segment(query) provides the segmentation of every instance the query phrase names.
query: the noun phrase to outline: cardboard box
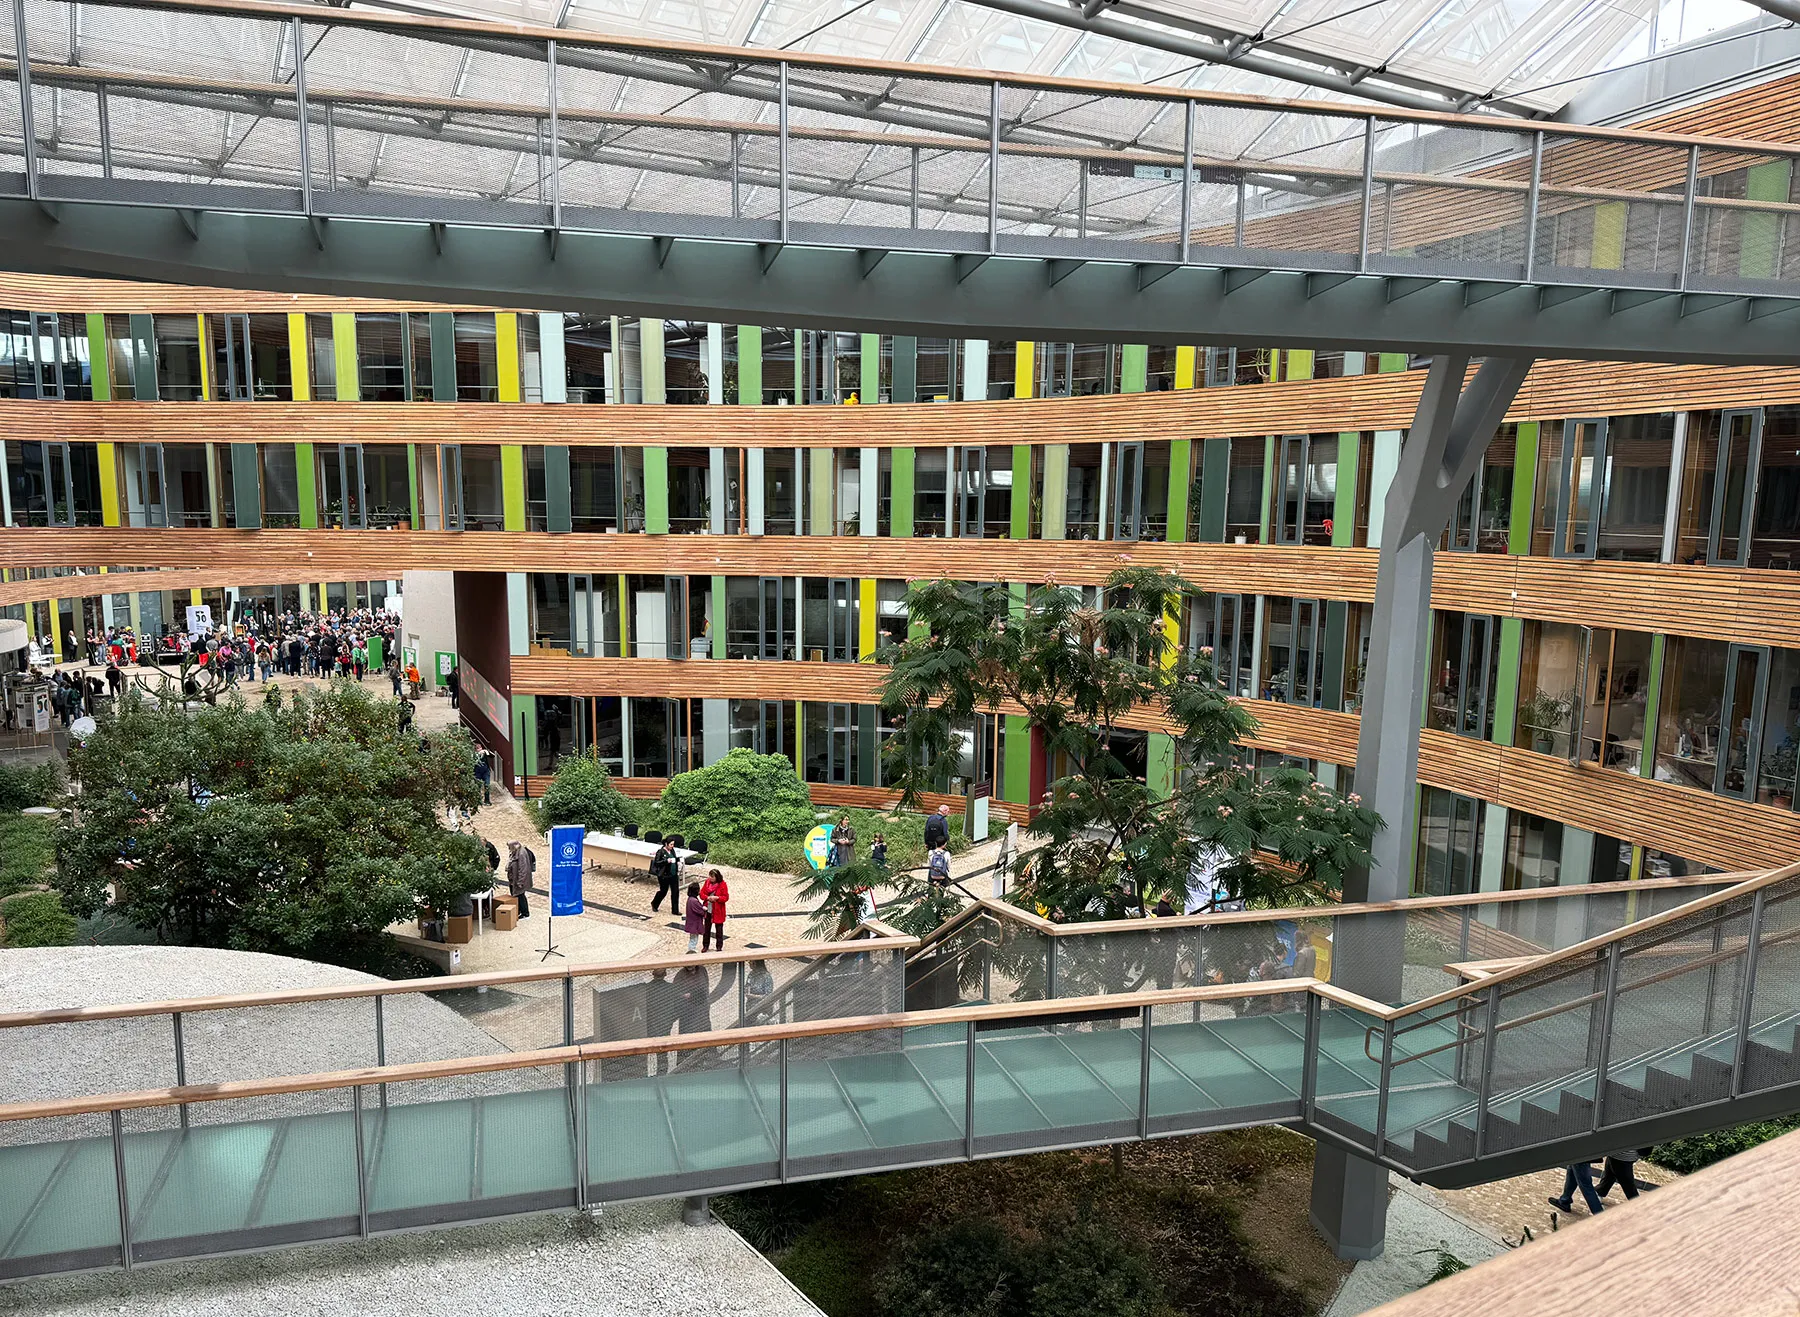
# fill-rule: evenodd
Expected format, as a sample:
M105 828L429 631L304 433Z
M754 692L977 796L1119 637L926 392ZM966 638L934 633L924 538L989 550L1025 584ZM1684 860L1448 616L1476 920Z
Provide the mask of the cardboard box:
M448 922L446 941L451 944L461 944L470 942L474 936L474 916L450 916Z
M492 921L497 931L512 931L518 927L518 912L516 902L496 902Z

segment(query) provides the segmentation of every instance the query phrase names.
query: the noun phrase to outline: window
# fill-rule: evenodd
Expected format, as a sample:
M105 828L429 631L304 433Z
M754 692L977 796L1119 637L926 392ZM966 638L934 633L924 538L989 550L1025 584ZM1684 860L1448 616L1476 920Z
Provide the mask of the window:
M800 533L799 517L802 504L801 488L804 465L803 451L783 448L763 449L763 491L764 533L791 535Z
M1431 682L1428 726L1481 740L1492 737L1493 702L1499 647L1499 624L1490 616L1441 611L1434 614L1431 643Z
M988 344L987 395L988 400L1010 400L1016 397L1017 343L1012 340L990 340Z
M88 400L92 398L92 376L85 313L0 312L0 398Z
M1096 443L1070 445L1065 510L1065 537L1072 540L1096 540L1101 538L1101 467L1104 460L1104 446Z
M794 659L797 655L795 582L791 577L728 577L726 596L726 657L737 659Z
M1609 561L1660 562L1672 466L1675 420L1673 413L1615 417L1607 423L1596 556Z
M1044 397L1081 396L1118 392L1118 351L1112 344L1039 343L1036 347L1038 395Z
M608 399L608 373L612 342L611 317L571 314L564 314L564 349L567 380L567 400L571 403L605 403Z
M188 528L204 528L213 525L207 448L200 444L171 444L162 447L164 490L167 501L167 525Z
M1269 596L1265 602L1266 680L1262 691L1264 699L1310 707L1322 707L1326 604L1323 600Z
M289 444L260 444L258 450L262 489L262 522L264 528L290 528L299 526L299 500L295 446Z
M794 330L764 328L762 338L762 404L767 405L792 404L796 402L796 347Z
M1767 711L1772 653L1767 648L1672 636L1667 646L1659 711L1655 772L1656 778L1742 798L1753 798L1762 778L1761 755L1771 738L1779 746L1786 733L1779 727L1779 713L1771 726ZM1785 661L1781 668L1783 681L1792 669ZM1782 764L1774 767L1785 776Z
M109 314L104 317L107 361L106 368L110 376L111 392L113 400L134 400L137 395L136 383L138 364L141 358L137 338L132 329L130 315ZM5 379L4 370L0 368L0 392L4 392Z
M1010 534L1013 490L1012 452L1009 446L996 445L987 447L968 447L940 452L941 460L956 462L955 534L967 537L1004 538Z
M953 401L959 397L955 376L958 359L958 342L947 338L925 337L917 339L916 363L916 402ZM915 399L901 399L898 401L914 401Z
M920 448L915 451L914 532L918 537L936 537L948 535L951 527L949 506L953 464L951 450L940 448Z
M593 532L618 531L620 519L619 488L617 477L618 450L609 446L583 446L570 446L569 455L571 487L571 525L574 532Z
M505 529L500 449L498 445L444 445L440 448L444 503L444 527L451 530L500 530Z
M498 400L498 373L496 315L491 312L455 312L453 322L456 397L458 401L492 402ZM428 323L425 356L421 362L415 347L415 380L422 381L433 377L420 368L430 360ZM415 397L422 392L415 381ZM414 322L427 318L414 314Z
M1189 648L1197 654L1209 650L1219 680L1229 693L1244 698L1256 698L1258 669L1255 641L1257 595L1218 594L1192 604L1190 615Z
M1460 552L1506 553L1509 542L1517 425L1509 422L1499 427L1486 452L1482 463L1463 492L1442 541L1442 548ZM1359 508L1367 503L1366 490L1359 490ZM1359 463L1359 473L1366 473L1368 463Z
M1282 435L1277 441L1277 461L1271 521L1275 543L1327 545L1331 544L1336 489L1338 436L1331 434L1314 435Z
M333 319L329 314L307 313L305 319L311 397L317 400L332 401L338 397L335 343Z
M1639 772L1645 731L1650 672L1651 637L1645 633L1530 621L1524 626L1519 687L1520 702L1513 742L1516 746L1628 773Z
M703 405L709 401L709 379L707 365L708 341L708 325L704 322L680 321L664 321L664 338L665 399L668 404Z
M291 400L293 396L292 366L287 317L279 314L214 314L207 316L207 335L212 357L213 395L218 400Z
M528 313L517 316L519 345L518 351L521 379L521 401L528 403L544 402L540 321L536 313Z
M1753 567L1783 570L1800 569L1800 407L1786 406L1766 410L1755 502L1755 514L1748 564Z
M406 313L360 314L356 317L356 341L359 396L364 402L407 401L413 397L413 366L410 337L410 316L407 312ZM429 332L427 320L425 359L429 364Z
M26 440L5 445L5 472L14 525L54 527L100 526L102 522L98 450L96 445Z
M1178 349L1171 345L1152 345L1147 347L1146 374L1146 392L1170 391L1176 387L1175 370Z
M200 346L198 317L191 315L160 314L153 316L158 392L159 399L166 401L197 401L203 397L203 371Z
M857 784L858 780L858 755L861 741L858 724L860 706L846 703L808 703L806 711L804 780L842 785Z
M1463 895L1478 891L1481 866L1483 801L1434 787L1421 787L1414 894L1424 896Z
M710 449L677 447L667 449L669 530L673 533L701 533L708 529L711 506L710 489Z
M1267 462L1266 443L1262 437L1231 439L1226 499L1226 540L1241 543L1260 543L1264 505L1264 479Z
M860 616L858 580L845 578L805 578L803 582L802 618L805 656L810 661L853 662L857 661Z

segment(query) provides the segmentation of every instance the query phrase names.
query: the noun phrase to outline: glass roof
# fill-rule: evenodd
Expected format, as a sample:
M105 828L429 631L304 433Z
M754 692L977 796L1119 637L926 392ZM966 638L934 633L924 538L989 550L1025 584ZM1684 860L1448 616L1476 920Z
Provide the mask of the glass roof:
M1562 108L1597 74L1760 16L1761 11L1742 0L1112 0L1098 6L1065 0L372 0L396 8L642 37L958 67L1021 75L1065 76L1273 96L1384 101L1447 109L1493 106L1515 114L1550 114Z

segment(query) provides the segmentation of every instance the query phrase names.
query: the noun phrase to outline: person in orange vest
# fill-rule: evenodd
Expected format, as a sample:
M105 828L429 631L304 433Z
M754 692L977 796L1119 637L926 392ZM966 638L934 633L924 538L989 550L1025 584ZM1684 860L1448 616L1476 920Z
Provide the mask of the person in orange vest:
M415 662L406 667L406 677L411 694L415 699L421 694L421 676Z

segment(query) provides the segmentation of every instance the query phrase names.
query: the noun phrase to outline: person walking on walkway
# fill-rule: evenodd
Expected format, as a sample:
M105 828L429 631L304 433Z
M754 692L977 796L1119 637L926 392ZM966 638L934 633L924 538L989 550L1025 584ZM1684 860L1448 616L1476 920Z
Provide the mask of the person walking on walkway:
M1615 1183L1621 1187L1627 1200L1637 1199L1640 1191L1635 1174L1635 1165L1642 1153L1637 1149L1624 1149L1608 1153L1604 1158L1602 1174L1594 1189L1599 1198L1605 1199Z
M517 840L508 842L507 880L511 893L518 898L520 919L529 918L528 895L532 885L532 878L535 868L535 855Z
M706 903L709 919L709 929L714 950L722 951L729 893L728 885L720 869L714 868L709 870L707 878L700 890L701 900ZM701 950L706 950L708 945L707 933L703 933Z
M650 862L650 877L658 883L658 889L651 903L652 912L659 912L664 895L670 899L670 915L681 915L679 863L673 838L664 838L660 847L653 855Z
M1572 1213L1572 1197L1578 1187L1591 1215L1598 1215L1604 1208L1594 1182L1591 1162L1578 1162L1565 1167L1565 1180L1561 1197L1552 1196L1548 1200L1549 1204L1565 1213Z
M706 938L709 921L709 914L707 903L701 899L701 884L689 883L687 890L684 924L688 937L688 954L693 954L702 949L702 941Z
M948 805L940 805L936 814L927 817L924 829L924 843L928 852L940 845L948 846L949 836Z

